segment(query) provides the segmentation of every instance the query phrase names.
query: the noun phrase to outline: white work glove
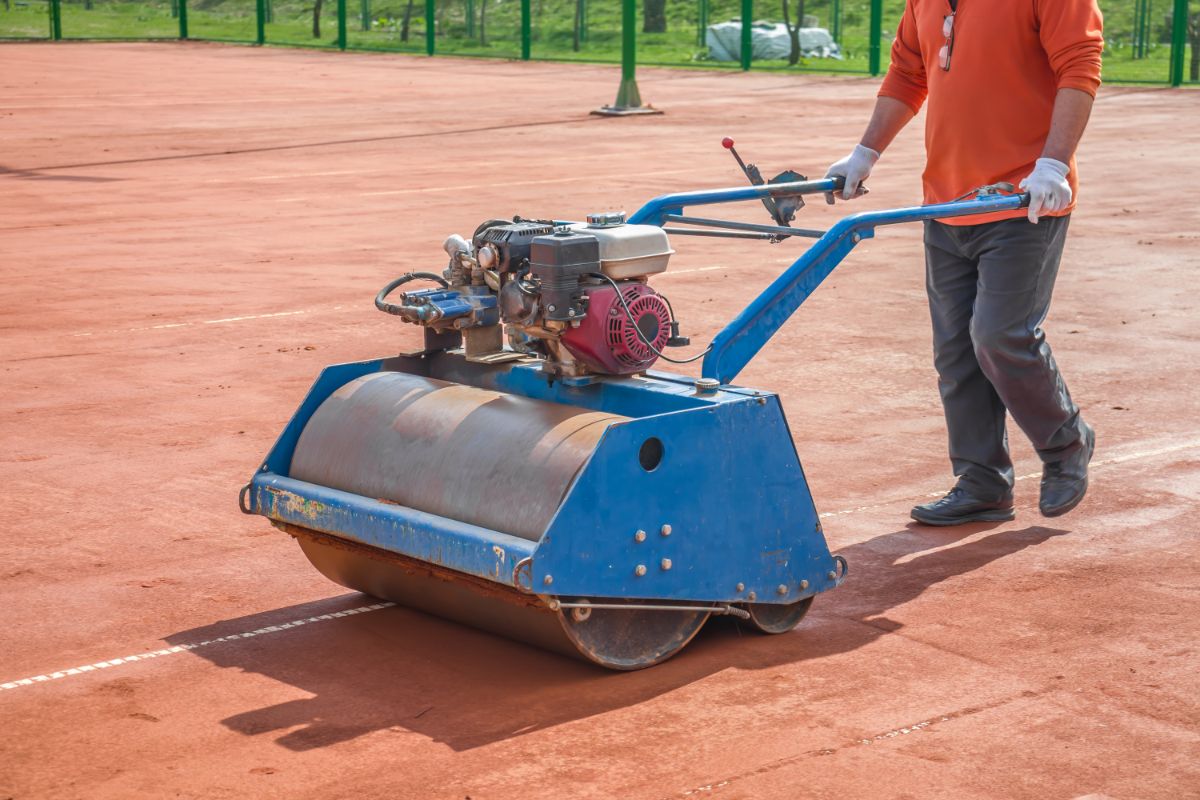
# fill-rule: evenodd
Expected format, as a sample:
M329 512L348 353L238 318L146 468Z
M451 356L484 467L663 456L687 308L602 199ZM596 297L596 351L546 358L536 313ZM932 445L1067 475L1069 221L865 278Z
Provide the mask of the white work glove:
M1037 159L1034 171L1020 182L1020 188L1029 192L1031 197L1028 209L1028 219L1035 224L1042 214L1064 210L1072 201L1072 192L1068 182L1069 166L1057 160L1043 157Z
M879 158L881 153L860 144L855 147L851 154L831 165L826 173L825 178L840 177L845 177L845 184L842 193L842 200L849 200L861 196L867 192L861 185L870 174L873 167ZM833 193L826 193L826 201L831 204L834 202Z

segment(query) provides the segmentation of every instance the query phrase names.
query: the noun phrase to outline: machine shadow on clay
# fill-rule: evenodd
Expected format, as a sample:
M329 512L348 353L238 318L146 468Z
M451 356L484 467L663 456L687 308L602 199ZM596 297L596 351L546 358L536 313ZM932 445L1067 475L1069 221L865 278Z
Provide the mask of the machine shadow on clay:
M838 550L851 563L851 577L840 590L821 597L808 618L793 633L767 637L725 618L709 625L686 652L664 664L637 672L617 673L403 608L392 608L312 624L282 633L211 645L193 652L217 665L260 674L313 696L253 710L220 720L229 729L251 736L284 732L275 741L294 752L312 750L383 730L410 731L463 751L646 701L728 668L759 669L847 653L901 628L885 612L909 602L942 581L966 574L1068 531L1037 526L996 532L949 547L944 546L998 526L978 523L948 532L913 526ZM349 594L182 631L166 638L172 644L190 643L363 605L367 597Z

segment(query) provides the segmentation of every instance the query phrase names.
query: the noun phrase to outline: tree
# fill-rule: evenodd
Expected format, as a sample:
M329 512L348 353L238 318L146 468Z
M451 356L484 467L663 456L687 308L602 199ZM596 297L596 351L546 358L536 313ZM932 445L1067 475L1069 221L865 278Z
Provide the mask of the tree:
M574 32L573 33L573 52L580 52L583 6L584 0L575 0Z
M414 0L409 0L402 20L401 31L401 42L409 42L410 27L414 4Z
M1200 81L1200 12L1189 17L1188 22L1188 37L1190 41L1191 49L1190 72L1190 80L1194 82Z
M643 33L667 33L666 0L644 0L644 16Z
M801 56L799 33L805 18L805 0L797 0L797 19L795 25L791 23L789 15L789 0L782 0L782 8L785 26L788 32L790 40L790 49L788 63L790 67L798 64Z

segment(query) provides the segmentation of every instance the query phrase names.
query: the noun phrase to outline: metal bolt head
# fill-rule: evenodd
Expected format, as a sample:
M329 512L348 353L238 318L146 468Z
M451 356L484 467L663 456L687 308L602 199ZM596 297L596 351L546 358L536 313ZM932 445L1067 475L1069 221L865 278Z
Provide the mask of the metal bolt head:
M756 592L752 591L748 593L747 598L750 601L755 601L757 597Z
M644 542L646 538L646 534L644 530L638 530L634 535L635 541L639 543Z
M809 581L805 579L800 581L799 586L800 590L805 590L809 588Z
M576 313L575 309L569 309L568 311L568 315L569 317L573 317L577 314Z
M744 583L740 582L738 583L737 583L735 588L737 592L741 592L744 591L745 587Z
M832 570L827 573L827 577L831 580L836 580L837 578L837 572Z
M777 593L782 596L788 594L788 588L785 584L780 584L777 588Z
M646 565L642 564L638 564L635 568L634 572L636 576L641 577L645 575L647 571Z
M672 569L672 563L671 559L667 558L663 558L660 563L661 569L665 571Z
M672 531L672 526L668 524L664 524L661 528L660 532L662 536L666 537L671 535Z
M553 584L553 579L551 575L548 574L543 577L543 584L547 586Z
M554 305L549 305L548 308L549 311L552 312L556 311L556 306Z

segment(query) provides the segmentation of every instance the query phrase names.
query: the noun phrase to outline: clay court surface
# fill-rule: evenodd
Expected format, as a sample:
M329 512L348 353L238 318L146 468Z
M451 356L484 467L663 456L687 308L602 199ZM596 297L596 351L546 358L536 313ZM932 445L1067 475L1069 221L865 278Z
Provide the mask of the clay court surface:
M373 310L373 293L396 273L442 267L441 239L496 215L570 216L637 205L661 192L741 183L719 140L726 133L765 168L818 174L857 140L877 85L869 79L643 71L641 92L668 115L619 121L586 115L616 93L614 68L160 44L0 45L0 494L5 512L0 552L0 798L260 797L501 798L1176 798L1200 796L1200 553L1195 516L1200 499L1200 203L1200 103L1195 93L1141 88L1104 88L1079 157L1084 186L1047 331L1074 395L1099 433L1091 494L1074 514L1050 521L1036 513L1038 462L1017 430L1018 519L943 531L906 524L909 505L950 487L931 359L918 227L884 229L853 253L738 381L781 394L832 548L851 562L848 582L819 599L798 631L772 638L713 623L676 659L644 672L616 674L353 594L319 576L287 535L237 510L237 494L323 365L389 354L415 345L419 332ZM705 343L804 246L677 238L672 271L658 280L696 343ZM914 127L885 156L861 209L917 202L923 143ZM846 210L812 203L801 224L824 227ZM761 207L745 205L741 218L767 222Z

